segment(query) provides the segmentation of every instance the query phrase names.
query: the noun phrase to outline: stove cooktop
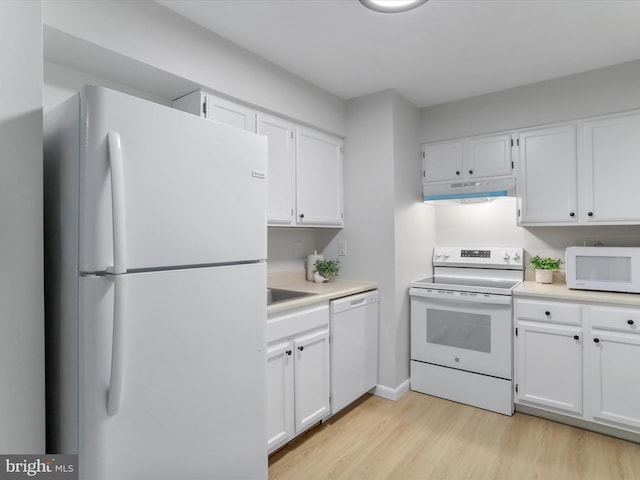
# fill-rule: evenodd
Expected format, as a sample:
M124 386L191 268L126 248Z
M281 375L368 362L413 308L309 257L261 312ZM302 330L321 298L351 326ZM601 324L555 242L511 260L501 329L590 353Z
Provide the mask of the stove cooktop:
M411 286L417 288L427 288L439 290L446 290L461 291L483 293L494 293L510 295L512 291L522 280L479 278L440 276L432 276L413 282Z

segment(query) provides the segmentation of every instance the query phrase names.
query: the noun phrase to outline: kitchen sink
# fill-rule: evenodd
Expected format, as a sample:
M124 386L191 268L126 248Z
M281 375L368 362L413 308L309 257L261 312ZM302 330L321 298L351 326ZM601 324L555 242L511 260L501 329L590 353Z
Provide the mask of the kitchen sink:
M272 288L268 288L267 291L267 306L272 304L303 297L314 295L314 293L303 292L291 290L280 289Z

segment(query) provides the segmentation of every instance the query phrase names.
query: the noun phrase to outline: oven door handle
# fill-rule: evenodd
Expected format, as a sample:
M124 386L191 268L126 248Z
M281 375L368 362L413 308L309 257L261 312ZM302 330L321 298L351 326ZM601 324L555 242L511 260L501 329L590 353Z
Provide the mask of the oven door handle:
M409 292L412 297L419 297L451 302L479 303L486 304L494 304L507 305L511 304L512 297L509 295L501 295L463 292L440 290L417 288L413 287Z

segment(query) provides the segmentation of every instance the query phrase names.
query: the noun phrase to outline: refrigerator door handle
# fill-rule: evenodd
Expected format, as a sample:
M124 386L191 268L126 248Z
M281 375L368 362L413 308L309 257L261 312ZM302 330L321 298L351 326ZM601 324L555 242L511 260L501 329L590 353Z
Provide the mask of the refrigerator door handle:
M107 394L107 415L112 416L118 413L121 401L123 378L123 327L125 307L126 291L126 282L127 276L123 275L114 275L114 311L112 341L112 350L110 380L109 388Z
M109 163L111 176L112 212L113 242L113 257L114 265L108 268L108 273L119 274L125 273L127 269L126 246L126 227L125 204L124 171L123 159L121 142L119 133L111 130L108 134Z

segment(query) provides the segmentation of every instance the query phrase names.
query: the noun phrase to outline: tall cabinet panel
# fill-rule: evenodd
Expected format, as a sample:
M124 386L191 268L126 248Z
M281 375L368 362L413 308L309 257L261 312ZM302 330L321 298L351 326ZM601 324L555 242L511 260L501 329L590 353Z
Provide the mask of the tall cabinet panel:
M198 90L174 100L172 106L177 109L185 111L212 120L231 126L256 133L256 112L248 107L230 101L205 92L201 90Z
M640 223L640 190L637 184L640 177L640 113L632 113L584 121L584 154L585 190L586 194L585 205L586 215L583 219L587 222L611 222Z
M336 137L324 134L314 130L298 127L296 142L296 186L297 224L305 226L332 226L341 227L343 223L342 158L342 140Z
M257 122L257 133L268 136L268 170L267 179L268 183L267 196L267 220L269 225L292 225L296 222L294 217L295 195L295 125L275 117L258 113Z
M520 153L517 191L520 201L520 210L518 220L520 224L557 223L578 222L576 165L577 156L576 123L521 131L518 140Z

